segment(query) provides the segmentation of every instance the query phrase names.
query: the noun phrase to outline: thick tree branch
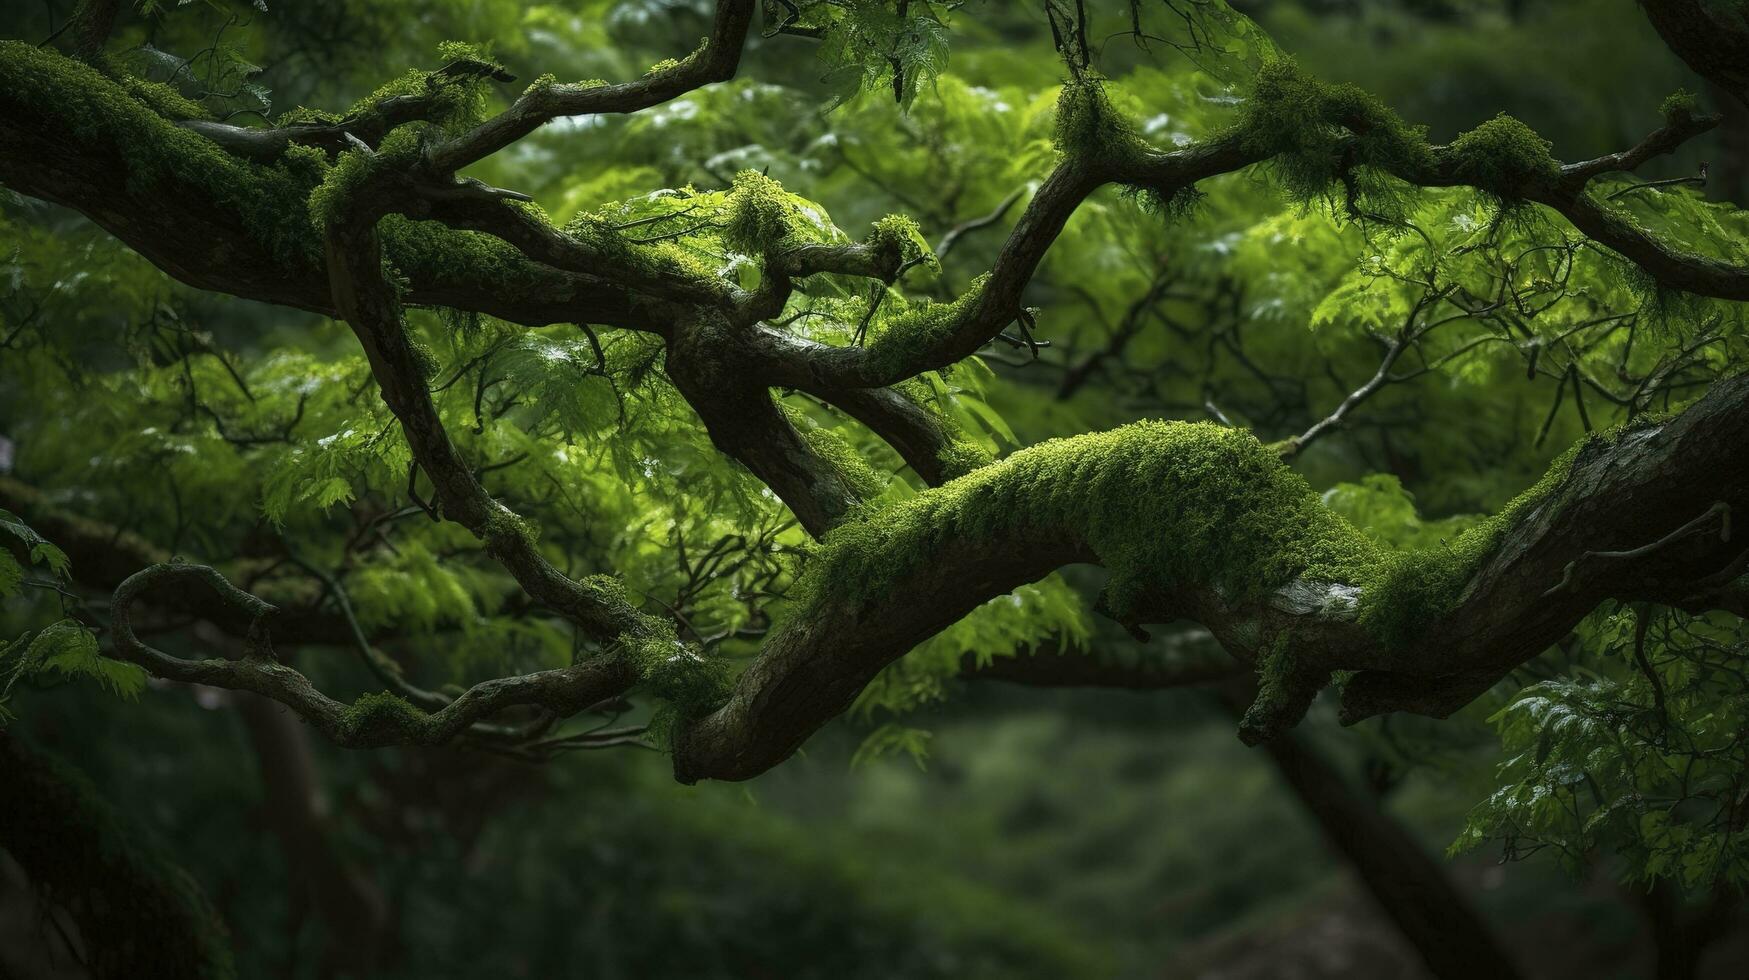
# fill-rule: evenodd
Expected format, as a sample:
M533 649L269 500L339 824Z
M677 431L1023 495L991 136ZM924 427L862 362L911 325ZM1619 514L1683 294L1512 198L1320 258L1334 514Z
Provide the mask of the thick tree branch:
M1480 565L1464 573L1450 609L1407 624L1407 635L1389 639L1358 621L1365 591L1298 579L1249 601L1201 582L1182 582L1168 593L1150 593L1135 617L1140 623L1185 618L1202 623L1240 661L1264 663L1272 635L1292 653L1284 699L1253 716L1260 738L1289 723L1332 670L1359 671L1343 690L1347 721L1394 709L1448 715L1554 642L1600 602L1705 579L1735 561L1744 544L1696 535L1634 562L1582 564L1559 595L1542 595L1586 551L1621 550L1661 538L1719 502L1737 511L1749 507L1749 375L1719 383L1703 400L1671 422L1588 446L1553 492L1519 515ZM946 533L927 554L876 552L864 559L891 574L869 595L828 577L816 599L768 642L725 706L677 735L675 764L680 779L751 777L786 758L813 730L842 711L878 670L982 602L1068 563L1106 561L1074 525L1028 518L1026 497L1065 492L1031 474L1035 461L1024 453L918 499L921 514L945 506L959 527L977 512L999 522L981 533ZM1235 507L1265 506L1255 495L1239 494ZM1135 515L1137 534L1151 522L1143 508ZM888 513L889 525L923 518Z
M1749 8L1738 2L1733 10L1731 3L1716 0L1640 0L1640 5L1654 27L1670 48L1693 70L1749 107Z

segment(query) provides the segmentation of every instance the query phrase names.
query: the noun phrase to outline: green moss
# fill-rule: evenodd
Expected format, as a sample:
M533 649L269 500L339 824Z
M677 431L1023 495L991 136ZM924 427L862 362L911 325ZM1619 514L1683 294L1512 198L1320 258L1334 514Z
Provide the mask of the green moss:
M496 506L488 517L482 536L489 548L496 546L501 550L509 545L518 544L532 548L538 540L539 530L537 525L502 506Z
M1303 72L1291 58L1269 62L1259 69L1238 130L1246 150L1270 156L1275 175L1290 197L1304 202L1328 195L1347 169L1361 195L1373 198L1371 206L1392 205L1395 197L1384 175L1391 172L1412 172L1427 166L1433 155L1424 128L1407 124L1378 99L1355 85L1324 83Z
M690 281L694 286L713 289L722 287L722 280L704 259L675 240L646 243L634 241L615 227L615 222L599 214L585 213L577 216L564 226L564 232L584 247L594 251L606 263L612 263L633 273L656 277L676 277Z
M0 40L0 109L50 121L64 130L69 145L113 146L126 170L127 192L142 198L199 196L203 205L238 216L250 235L282 262L313 261L317 249L304 216L304 202L312 186L307 169L300 166L258 166L229 155L212 142L174 124L152 102L86 64L24 42Z
M1378 566L1377 552L1362 534L1324 508L1311 488L1248 433L1203 423L1143 422L1110 431L1043 443L828 533L798 588L804 602L827 594L866 598L928 564L949 540L997 540L1037 533L1076 535L1086 540L1112 574L1106 590L1106 606L1120 619L1132 612L1140 596L1179 585L1214 586L1230 594L1256 597L1301 576L1324 581L1359 582Z
M744 170L734 177L726 203L726 225L723 231L723 240L732 248L751 255L762 255L776 250L791 233L790 210L785 192L779 182L753 170Z
M434 379L440 372L442 364L436 353L431 346L415 338L410 345L417 360L422 377L428 382Z
M850 442L837 430L816 424L802 412L788 405L782 405L783 411L804 441L813 452L830 465L857 498L867 500L879 495L887 482L886 478L876 472Z
M1090 76L1064 85L1058 96L1053 141L1058 151L1071 156L1081 155L1108 161L1128 160L1147 150L1147 146L1130 121L1112 104L1100 78Z
M86 64L24 42L0 41L0 111L21 113L25 118L49 120L66 130L69 146L112 147L122 158L129 193L144 199L199 200L199 206L235 217L242 228L280 263L313 267L320 261L320 239L310 218L330 214L371 164L363 154L344 154L332 167L321 149L304 146L290 146L278 162L264 166L228 154L212 142L178 126L118 82ZM507 292L534 292L558 285L554 272L529 260L508 243L480 233L454 231L439 224L389 216L380 225L387 259L408 278L427 283L488 281ZM384 140L388 159L417 148L421 131L409 125ZM684 264L663 253L640 258L650 269L681 268ZM329 187L312 207L312 191L325 184ZM303 119L318 117L306 111L292 114ZM416 90L425 91L422 73Z
M445 132L454 133L478 123L487 116L492 81L485 75L444 76L417 69L410 69L400 76L383 85L348 108L342 117L351 117L364 113L383 100L400 96L420 96L432 100L424 120ZM438 45L438 59L445 65L459 61L474 62L501 69L484 47L463 42L445 41Z
M941 466L944 477L950 480L958 478L993 462L994 458L988 451L968 441L961 439L950 439L937 454L937 459Z
M1309 667L1294 656L1291 643L1291 631L1279 629L1262 645L1256 662L1257 694L1239 724L1240 739L1248 744L1258 744L1299 723L1315 698L1329 680L1328 672Z
M118 79L127 92L164 118L174 120L210 120L213 116L202 105L182 95L177 89L165 83L143 80L128 74L119 74Z
M544 73L538 77L525 88L524 94L529 95L539 92L549 91L558 84L557 77L551 73Z
M423 145L424 133L418 125L399 127L384 138L375 152L359 149L341 153L320 184L308 196L308 212L313 225L318 231L353 208L356 193L363 189L374 176L408 166L417 160Z
M721 705L729 695L730 683L726 664L721 660L704 655L697 648L678 639L672 626L665 622L645 636L621 636L618 649L629 661L638 675L641 688L662 701L649 724L650 735L657 744L665 747L672 744L672 733L680 724L708 713Z
M1111 573L1103 601L1107 612L1121 621L1137 613L1140 601L1181 587L1213 587L1232 599L1256 599L1299 578L1359 587L1359 622L1386 646L1400 649L1421 636L1457 603L1461 591L1508 531L1528 519L1557 493L1583 451L1655 422L1643 421L1582 441L1553 463L1540 481L1493 516L1441 547L1393 553L1381 550L1354 526L1326 508L1304 480L1247 432L1203 423L1151 422L1040 444L899 503L866 513L828 533L793 594L805 605L829 597L857 600L873 597L932 562L947 543L1065 535L1084 539ZM1291 714L1323 683L1284 660L1262 664L1265 685L1275 676L1283 696L1274 706Z
M379 226L386 258L410 280L431 283L449 283L461 281L486 281L512 294L556 285L548 272L507 243L484 233L452 230L437 222L413 220L400 215L388 215Z
M939 262L915 219L905 215L892 214L881 218L876 221L866 243L872 248L897 255L901 264L908 264L919 261L927 268L933 271L940 271Z
M1680 88L1664 99L1660 106L1660 113L1668 123L1679 124L1689 121L1700 114L1699 97L1685 89Z
M1553 461L1541 479L1495 514L1465 531L1447 545L1388 554L1375 577L1366 583L1360 604L1360 622L1389 647L1406 646L1456 606L1463 589L1484 562L1494 554L1504 536L1549 502L1564 485L1578 459L1588 450L1617 443L1625 434L1662 424L1659 417L1646 416L1604 432L1586 436Z
M645 77L661 74L681 67L683 63L681 60L669 58L657 62L650 67L645 73Z
M298 106L279 115L274 122L277 127L313 124L332 125L343 121L343 117L334 112L302 106Z
M426 739L432 728L431 716L400 697L384 691L360 695L342 714L340 722L342 741L349 745L372 746L409 743L416 744Z
M967 313L977 304L988 281L987 274L976 279L963 294L953 301L944 303L926 302L914 305L880 323L868 348L871 360L882 372L895 373L908 370L925 359L937 347L949 338Z
M1136 200L1144 212L1171 221L1190 217L1195 214L1205 199L1205 195L1193 186L1179 186L1167 195L1156 187L1130 187L1125 190L1126 195Z
M489 44L451 40L438 42L437 51L440 62L445 64L461 61L469 61L501 67L493 56Z
M1527 188L1551 182L1559 177L1559 164L1551 154L1552 145L1524 123L1502 112L1491 120L1457 137L1450 146L1455 176L1505 201L1521 198Z

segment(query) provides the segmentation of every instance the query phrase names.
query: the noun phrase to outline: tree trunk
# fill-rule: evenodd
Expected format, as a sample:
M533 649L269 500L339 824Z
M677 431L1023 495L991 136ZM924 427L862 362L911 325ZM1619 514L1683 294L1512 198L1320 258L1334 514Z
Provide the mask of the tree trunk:
M346 862L333 845L321 789L303 725L288 709L268 699L244 692L230 694L259 762L264 792L265 819L280 845L292 886L302 891L326 931L328 943L322 954L326 966L369 974L389 956L392 936L386 902L374 882Z
M1514 980L1522 975L1483 919L1451 881L1445 870L1397 822L1383 812L1371 797L1355 789L1298 729L1292 729L1260 745L1308 812L1316 819L1327 841L1344 856L1378 906L1422 956L1432 974L1442 980ZM1237 691L1226 685L1220 689L1221 700L1231 712L1241 715L1251 700L1248 691Z

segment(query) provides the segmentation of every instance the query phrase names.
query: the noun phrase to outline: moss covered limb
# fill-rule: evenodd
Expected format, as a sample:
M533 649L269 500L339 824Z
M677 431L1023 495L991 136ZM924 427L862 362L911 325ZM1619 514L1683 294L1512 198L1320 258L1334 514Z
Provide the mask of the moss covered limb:
M95 977L180 977L192 980L226 980L236 976L228 934L216 911L192 878L164 855L142 828L130 826L78 771L14 736L0 730L0 786L5 786L5 804L0 806L0 848L18 862L41 898L73 919L82 954Z
M1343 687L1344 712L1350 720L1393 709L1448 714L1558 639L1603 599L1680 591L1732 562L1743 545L1700 534L1625 562L1582 562L1562 590L1566 564L1589 551L1623 550L1660 540L1718 503L1749 511L1749 375L1721 384L1679 418L1586 439L1518 500L1450 546L1407 553L1382 552L1323 506L1305 483L1249 435L1206 425L1155 422L1044 444L841 527L828 536L796 591L801 607L739 680L724 706L677 734L674 759L679 779L746 779L782 761L818 726L840 713L878 670L980 603L1071 562L1098 562L1110 569L1109 602L1116 613L1139 623L1186 616L1205 625L1230 653L1257 666L1265 695L1248 718L1247 735L1259 739L1294 723L1333 672L1356 671Z
M265 166L235 155L159 113L146 99L96 68L24 42L0 40L0 183L19 193L61 204L83 213L171 275L194 287L331 315L336 312L320 264L320 242L308 218L307 197L326 177L325 163L299 156ZM407 300L484 313L527 325L581 321L650 329L656 314L635 304L626 287L534 261L511 245L429 222L407 222L390 233L389 247L408 282Z
M1041 186L1006 241L991 272L953 303L922 307L896 322L868 349L833 347L781 336L771 338L762 372L780 385L849 388L888 385L970 355L1013 320L1022 288L1072 213L1089 194L1108 183L1126 184L1168 204L1207 178L1265 162L1292 196L1307 200L1339 193L1354 198L1353 205L1387 210L1405 187L1475 186L1507 206L1544 204L1566 217L1582 232L1645 268L1660 283L1703 295L1734 299L1749 298L1749 270L1692 254L1663 243L1585 193L1586 182L1610 170L1630 170L1716 126L1716 118L1673 111L1663 126L1626 152L1564 166L1553 157L1549 144L1523 123L1502 114L1443 146L1429 145L1423 130L1406 123L1375 98L1354 86L1322 84L1286 61L1265 66L1241 122L1230 130L1167 153L1145 145L1094 83L1067 86L1059 109L1058 143L1063 159Z

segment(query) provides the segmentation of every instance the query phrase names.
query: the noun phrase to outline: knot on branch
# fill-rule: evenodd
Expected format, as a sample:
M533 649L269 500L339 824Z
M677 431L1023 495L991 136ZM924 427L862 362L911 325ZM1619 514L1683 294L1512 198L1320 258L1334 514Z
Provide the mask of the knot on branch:
M247 649L250 656L266 660L274 660L269 633L272 618L280 612L277 607L235 586L213 567L187 563L179 560L151 565L125 579L114 592L111 609L115 648L125 658L142 664L157 673L180 666L186 662L154 649L139 640L132 625L133 604L148 590L181 581L190 581L204 585L210 589L220 604L239 610L248 615Z
M1294 655L1289 634L1285 629L1276 633L1269 648L1258 660L1258 688L1256 697L1241 719L1238 733L1242 742L1253 746L1272 739L1301 721L1318 694L1329 682L1332 671L1312 666Z

